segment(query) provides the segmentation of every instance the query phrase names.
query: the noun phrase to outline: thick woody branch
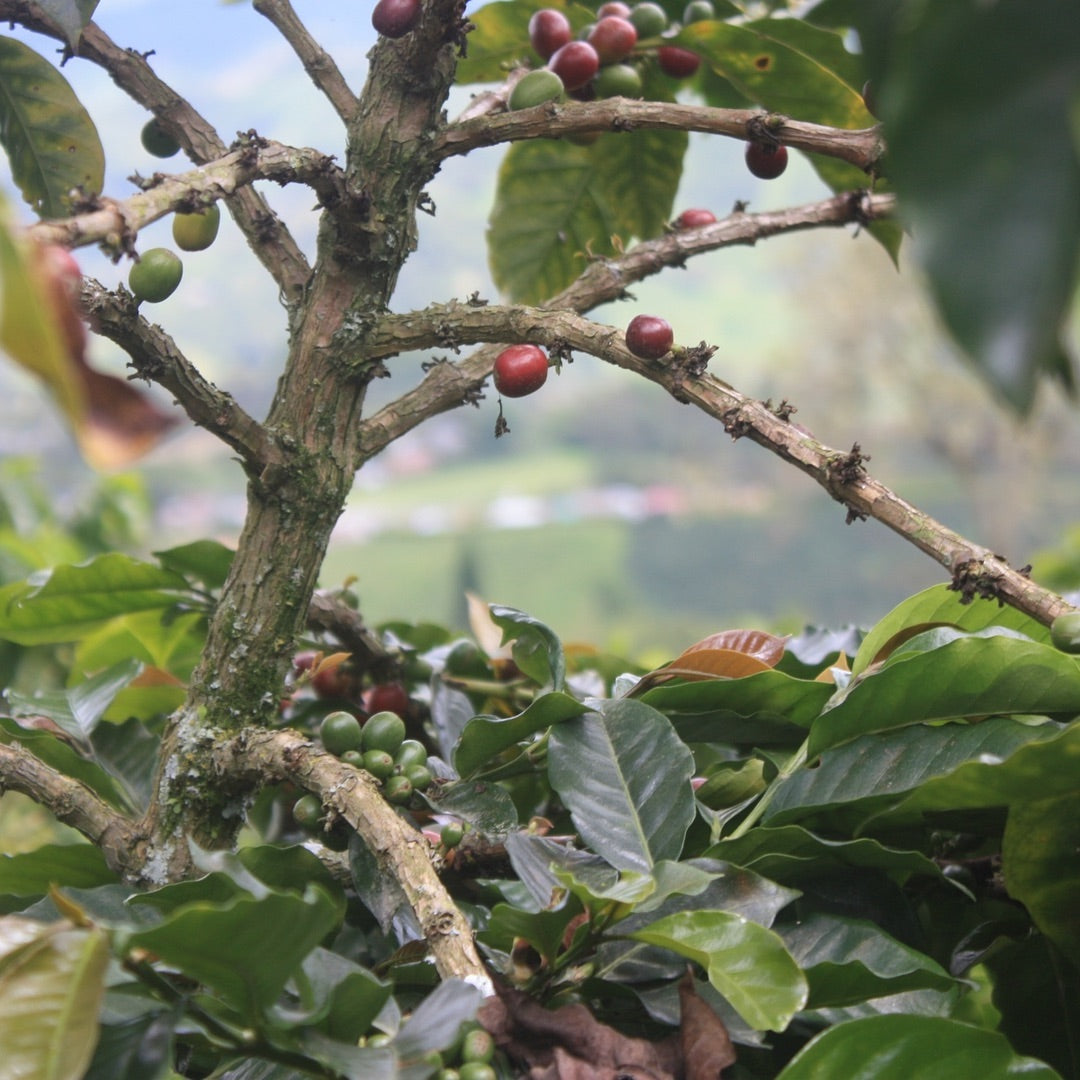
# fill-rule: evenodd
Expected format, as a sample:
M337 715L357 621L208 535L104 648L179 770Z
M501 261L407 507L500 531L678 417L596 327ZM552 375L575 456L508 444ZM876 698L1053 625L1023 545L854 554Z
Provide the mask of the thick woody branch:
M5 790L21 792L51 811L59 821L77 830L101 849L109 866L122 875L137 855L139 838L133 823L79 782L55 770L31 752L18 744L0 744L0 794Z
M312 187L327 204L338 201L344 192L341 170L333 164L332 158L311 149L296 148L261 140L256 144L235 150L216 161L184 173L173 175L157 174L145 183L144 190L123 200L98 200L100 205L92 210L63 219L44 221L30 227L27 231L40 241L74 247L98 241L117 253L127 248L129 239L143 227L176 210L191 211L222 198L233 196L243 187L261 178L282 183L303 182Z
M416 915L441 978L462 977L490 994L492 983L477 953L468 924L446 891L432 866L426 841L418 831L407 824L379 794L375 779L313 746L309 740L297 732L249 729L218 745L213 759L225 782L258 786L288 780L318 795L331 815L343 818L358 833L383 870L399 887Z
M842 159L869 173L882 156L885 147L879 127L858 130L840 129L794 120L755 110L735 110L683 104L613 98L601 101L550 103L503 114L478 116L447 126L436 140L433 152L438 159L465 154L477 148L513 141L607 131L627 131L639 128L658 128L719 134L742 140L753 138L762 124L777 141L800 150Z
M347 123L356 111L357 100L330 54L326 52L312 36L297 15L288 0L254 0L253 5L254 10L268 19L282 35L293 49L314 85L323 93L342 120Z
M143 53L120 47L93 22L85 27L79 43L78 56L102 67L119 87L137 102L152 112L162 125L178 142L197 165L219 159L227 153L227 147L212 125L154 72ZM274 213L262 195L249 186L243 186L228 200L228 208L256 255L274 278L285 301L292 305L301 302L310 269L305 256L283 223ZM43 17L36 5L25 0L0 0L0 20L16 23L61 41L61 36L53 24Z
M249 473L258 474L270 464L281 462L282 452L263 427L240 407L231 396L211 384L188 360L165 331L140 316L134 297L114 294L92 278L84 282L82 297L84 308L94 329L128 353L135 373L168 389L194 422L214 434L239 454Z

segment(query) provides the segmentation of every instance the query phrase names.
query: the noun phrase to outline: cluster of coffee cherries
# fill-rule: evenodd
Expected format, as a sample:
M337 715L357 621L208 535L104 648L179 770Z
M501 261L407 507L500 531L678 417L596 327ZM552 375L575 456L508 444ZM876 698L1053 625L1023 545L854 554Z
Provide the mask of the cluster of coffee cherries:
M442 1053L433 1051L425 1055L422 1060L436 1080L495 1080L498 1075L494 1063L497 1056L502 1059L501 1051L497 1054L492 1034L474 1021L464 1026L453 1047ZM359 1045L369 1047L393 1046L393 1037L387 1034L377 1033L364 1038Z
M130 270L128 284L136 299L142 302L155 303L163 301L174 293L184 275L182 259L171 248L155 247L142 252ZM189 253L209 248L216 238L221 218L219 205L215 202L202 209L187 213L176 212L173 216L172 233L177 247ZM169 158L179 152L180 146L157 119L153 118L144 125L140 135L140 141L147 152L158 158Z
M653 1L631 5L615 0L602 4L596 11L597 20L576 37L564 12L550 7L536 11L530 19L528 30L531 47L547 66L523 77L515 86L508 103L511 109L524 108L561 97L565 93L583 100L618 96L641 97L644 89L639 65L652 55L665 75L681 80L694 74L700 65L700 57L691 51L663 42L661 36L671 28L665 10ZM715 18L711 0L692 0L684 13L684 23Z
M640 66L653 54L662 72L676 80L691 77L700 67L700 57L690 50L663 42L662 36L672 28L664 9L649 0L632 6L617 0L599 6L596 21L575 38L569 21L561 9L545 8L533 13L528 26L531 47L547 66L528 72L513 87L507 105L513 111L568 97L589 100L617 97L640 98L644 92ZM771 180L781 175L787 167L787 149L775 140L747 142L746 164L753 176ZM683 25L716 18L711 0L691 0L683 12Z

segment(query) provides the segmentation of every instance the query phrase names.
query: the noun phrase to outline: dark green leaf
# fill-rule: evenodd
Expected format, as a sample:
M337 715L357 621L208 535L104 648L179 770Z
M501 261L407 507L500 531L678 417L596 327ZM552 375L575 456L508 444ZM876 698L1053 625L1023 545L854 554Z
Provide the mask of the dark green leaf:
M449 978L441 982L412 1013L399 1032L394 1042L400 1061L404 1064L415 1063L429 1051L444 1051L456 1041L462 1024L474 1019L482 998L481 990L461 979Z
M602 703L601 710L566 722L554 728L549 741L548 779L568 809L581 836L595 852L619 869L648 871L659 860L677 858L695 810L690 780L693 772L693 756L662 714L639 701L625 699Z
M123 723L99 725L92 736L91 745L95 760L125 791L133 807L143 811L148 804L153 786L154 770L161 741L138 720L133 717Z
M132 935L131 945L148 949L190 977L215 989L227 1003L244 1015L271 1006L307 954L340 923L341 906L319 887L308 886L302 897L292 893L270 893L260 898L241 895L223 904L200 902L181 907L157 926Z
M468 776L478 770L498 754L530 736L587 712L585 706L568 694L553 692L539 696L519 715L505 719L486 716L475 717L466 724L454 756L454 765L462 776Z
M512 642L512 656L518 668L542 687L561 692L565 679L565 661L561 643L553 631L542 622L518 610L498 605L491 605L490 612L492 621L503 630L503 645Z
M1074 714L1080 711L1080 667L1075 658L1042 644L998 633L991 637L965 636L919 654L913 648L883 668L853 681L839 697L839 703L822 714L812 727L808 748L811 758L828 748L861 735L921 722L999 714Z
M83 1080L164 1080L172 1074L171 1066L174 1050L174 1032L178 1017L175 1013L157 1012L140 1015L121 1023L102 1024L93 1058Z
M811 914L795 924L775 927L792 956L805 972L809 986L808 1009L835 1008L856 1004L866 1000L921 989L955 992L959 983L929 957L901 943L872 923L833 915Z
M62 217L71 212L70 193L80 187L89 195L101 194L104 176L104 154L93 122L58 69L21 42L11 38L0 38L0 141L9 158L12 174L26 202L42 217Z
M349 865L354 886L360 899L378 922L384 933L392 931L397 939L403 942L422 936L422 931L402 889L391 875L386 874L378 860L360 836L354 833L349 840Z
M576 905L566 905L555 911L528 912L506 904L497 904L492 910L488 925L478 937L483 943L500 948L509 953L516 938L527 940L542 957L549 961L560 951L567 925L582 910Z
M516 829L518 825L518 815L512 798L506 789L497 785L480 781L458 781L429 791L425 796L427 802L436 812L450 814L468 823L477 831L490 838L502 837Z
M901 883L912 875L940 876L940 869L934 861L918 851L893 849L871 838L842 841L822 838L801 827L793 825L773 828L760 825L741 836L722 840L707 851L706 855L749 868L779 882L797 884L801 877L820 874L823 868L838 866L868 867L882 870Z
M569 847L550 838L519 832L507 836L506 847L514 872L528 890L538 909L556 906L555 902L560 896L565 897L567 891L555 870L572 873L577 880L589 883L596 892L602 891L617 880L618 875L612 866L598 856Z
M1003 839L1002 867L1009 896L1025 906L1037 926L1080 970L1080 794L1079 788L1054 798L1015 802L1010 808ZM1031 788L1032 795L1040 793L1038 788Z
M323 948L315 948L304 960L302 966L311 1000L311 1008L296 1017L299 1024L314 1024L329 1038L354 1043L368 1031L373 1021L390 997L393 985L379 979L368 970L340 955Z
M774 824L812 816L815 811L836 810L844 803L857 803L851 809L860 820L888 812L891 821L919 819L924 811L1001 806L1029 798L1032 790L1064 794L1080 783L1080 725L1062 730L1054 724L1031 725L1004 717L993 717L976 725L950 724L934 727L917 726L863 737L824 753L816 767L802 769L780 784L763 819Z
M0 856L0 893L27 896L48 893L50 886L89 888L115 881L117 876L109 869L101 852L97 847L87 843L64 845L48 844L29 852Z
M888 168L946 325L994 389L1019 412L1030 409L1039 375L1052 374L1071 389L1075 376L1065 352L1063 327L1076 286L1080 235L1080 156L1075 135L1075 101L1080 79L1080 20L1065 13L1059 0L1012 0L993 4L863 4L853 12L888 136Z
M217 541L199 540L188 544L153 553L164 569L201 582L210 589L218 589L223 586L232 563L234 551Z
M658 687L643 694L641 700L666 714L684 741L709 743L797 746L802 743L810 726L834 692L834 687L826 683L794 678L772 669L739 679L718 679Z
M700 964L705 968L710 982L751 1026L758 1030L783 1031L807 1000L807 985L804 977L777 934L742 916L723 911L695 911L678 913L657 921L631 935L637 940L663 946Z
M1061 1080L1049 1066L1018 1056L1003 1036L948 1019L923 1016L885 1015L856 1020L831 1027L811 1041L780 1073L777 1080L904 1080L1021 1080Z
M187 591L187 582L178 575L118 553L109 553L77 566L62 566L0 589L0 638L25 645L74 641L112 617L133 612L168 607Z

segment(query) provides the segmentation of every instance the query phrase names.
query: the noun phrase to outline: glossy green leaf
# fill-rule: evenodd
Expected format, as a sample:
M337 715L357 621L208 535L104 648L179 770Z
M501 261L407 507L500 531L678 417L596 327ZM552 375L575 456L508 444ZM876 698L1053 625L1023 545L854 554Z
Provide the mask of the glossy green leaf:
M565 722L552 730L549 745L548 778L569 811L577 829L589 847L619 869L648 871L658 860L677 858L695 810L690 780L693 772L693 755L678 737L665 716L641 702L625 699L602 703L600 710Z
M512 643L512 656L519 669L541 686L558 691L562 690L565 677L565 661L561 643L556 635L546 624L518 610L500 605L492 605L490 609L491 620L503 630L503 644Z
M1072 791L1053 798L1015 802L1010 808L1003 839L1002 866L1009 896L1026 907L1036 925L1080 970L1080 809L1080 789L1080 785ZM1040 790L1031 788L1032 795Z
M1063 795L1080 784L1080 726L1031 725L1004 717L993 717L977 725L949 724L938 727L911 727L861 738L824 753L816 767L802 769L780 784L763 820L776 824L843 808L862 820L887 813L889 821L920 820L925 811L1002 806L1029 799L1032 791Z
M137 660L123 660L66 690L48 691L31 696L9 691L8 695L14 716L47 716L79 743L85 743L118 693L137 675L141 667Z
M34 947L22 949L0 967L0 1062L7 1077L31 1077L35 1080L80 1080L93 1053L98 1033L98 1014L104 991L104 978L109 955L106 935L100 930L75 927L68 924L36 924ZM8 929L14 923L23 924L27 921L10 916L0 920L0 953L9 939Z
M1061 1080L1055 1071L1041 1063L1017 1055L1002 1035L943 1018L922 1016L886 1015L856 1020L831 1027L813 1039L779 1074L778 1080L906 1080L1020 1080Z
M551 726L581 716L587 708L569 694L553 692L536 697L525 710L516 716L504 719L487 716L476 716L466 724L454 755L454 764L461 776L468 777L503 751Z
M425 800L436 812L449 814L467 823L475 830L490 838L502 837L516 829L518 825L518 814L512 798L508 791L499 785L477 781L457 781L423 793Z
M340 906L321 888L309 885L303 895L272 892L260 898L241 895L223 904L195 903L180 908L161 924L133 935L130 944L147 949L178 966L185 974L213 988L230 1005L245 1015L272 1004L306 955L340 923Z
M866 109L858 88L860 62L844 49L841 37L829 31L792 19L765 19L741 25L712 21L694 23L684 27L674 40L702 56L716 72L738 88L748 101L757 103L768 110L802 120L844 128L866 128L876 123Z
M46 894L51 886L89 888L115 881L117 876L106 864L100 849L90 843L80 844L47 844L28 852L0 855L0 894L27 895Z
M559 871L571 872L576 880L587 883L598 894L617 880L618 872L608 863L596 855L573 848L547 837L517 831L506 838L506 848L515 874L532 898L537 909L554 908L569 895Z
M191 579L195 579L211 589L219 589L224 585L234 557L234 550L217 541L200 540L153 553L163 568Z
M411 1014L399 1032L394 1043L400 1061L404 1064L415 1063L429 1051L443 1051L457 1040L462 1024L474 1019L482 999L481 991L477 987L458 978L449 978L442 981Z
M778 935L743 916L723 911L693 911L670 915L633 934L633 939L665 947L700 964L706 971L710 982L751 1026L758 1030L783 1031L796 1013L805 1006L808 990L805 978Z
M42 217L62 217L71 212L70 195L73 189L80 188L94 196L102 191L104 175L104 155L95 125L58 69L20 41L0 37L0 143L8 155L12 174L26 202Z
M792 956L805 972L809 986L808 1009L835 1008L917 989L956 991L958 982L927 955L903 944L872 923L833 915L811 914L794 924L775 927Z
M79 565L62 566L0 589L0 638L25 645L74 641L113 616L169 606L188 591L187 582L179 575L118 553L108 553Z
M893 662L853 683L839 696L840 702L815 721L810 734L808 749L810 757L857 736L921 722L1000 714L1074 714L1080 711L1080 666L1075 659L1047 645L997 633L990 637L975 636L958 638L923 653L913 647Z
M1040 375L1050 374L1075 391L1075 375L1064 328L1076 286L1080 235L1080 151L1075 134L1076 91L1080 81L1080 21L1065 17L1059 0L1014 1L994 4L866 5L854 14L889 138L889 169L906 219L918 238L917 249L945 324L1001 398L1020 412L1030 409ZM965 117L959 128L948 118Z
M1045 643L1050 641L1049 628L1014 607L1003 607L992 601L982 600L965 603L960 593L944 585L935 585L906 598L867 632L851 663L852 675L859 674L875 661L886 647L903 636L936 624L947 624L972 632L983 630L990 626L999 626L1018 631L1033 640Z
M505 904L497 904L492 909L488 924L478 936L481 942L509 953L517 937L530 943L542 957L549 961L560 951L569 921L581 911L577 905L565 905L560 910L530 912Z
M540 303L567 286L583 272L592 258L614 254L633 239L659 236L671 213L682 170L682 158L689 140L685 132L641 129L630 132L604 135L591 146L583 147L563 141L537 140L515 144L508 150L499 172L497 192L489 223L488 252L493 277L500 291L514 301Z
M83 1080L168 1080L175 1075L170 1066L174 1058L174 1032L178 1017L175 1012L148 1012L119 1023L102 1024L94 1054Z
M935 861L918 851L893 849L870 837L847 841L826 839L796 825L773 827L759 825L740 836L721 840L707 851L706 855L752 869L768 878L787 884L797 883L801 877L818 875L826 867L847 866L880 869L902 884L912 875L939 876L940 870Z
M338 954L322 947L313 949L304 960L302 966L311 1008L297 1012L296 1023L300 1026L313 1024L328 1037L354 1043L370 1029L372 1023L391 995L393 985L378 978L367 969Z
M827 683L795 678L772 669L739 679L719 679L661 686L646 692L640 699L669 716L682 738L688 742L712 742L724 744L751 743L757 745L800 745L811 724L836 689Z

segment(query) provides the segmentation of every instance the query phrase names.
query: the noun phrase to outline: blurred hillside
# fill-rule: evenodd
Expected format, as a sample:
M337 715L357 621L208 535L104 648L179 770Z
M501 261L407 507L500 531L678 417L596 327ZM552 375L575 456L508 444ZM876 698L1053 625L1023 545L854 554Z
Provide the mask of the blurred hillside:
M943 579L943 571L874 522L844 525L844 511L811 482L753 445L731 442L719 425L594 359L583 356L533 398L506 403L511 435L495 441L496 398L437 419L399 442L365 468L337 531L322 580L331 586L355 575L367 618L462 623L464 589L540 616L562 636L630 649L676 648L704 632L746 622L790 630L804 624L870 623L909 592ZM1080 512L1073 482L1080 454L1076 412L1048 393L1024 425L999 410L942 339L906 258L899 273L869 236L820 231L719 252L634 288L635 299L596 311L595 319L622 326L639 310L665 315L680 341L717 344L711 370L748 394L795 402L798 421L831 446L863 445L873 474L954 528L1022 565L1039 549L1053 545ZM100 20L122 43L155 50L155 66L225 133L255 127L261 135L332 151L340 148L340 130L288 50L247 6L206 5L194 34L189 14L139 0L101 7ZM184 283L172 299L147 311L215 382L260 416L273 390L284 348L285 320L272 286L227 221L213 249L187 258ZM430 190L438 212L421 220L421 247L407 267L394 305L399 311L475 291L494 299L482 242L501 152L490 149L447 164ZM241 470L209 437L189 427L151 454L140 468L149 490L153 517L141 541L148 550L209 535L235 538L244 514ZM72 505L86 499L94 483L37 385L8 366L0 368L0 455L34 454L45 487ZM723 215L740 199L761 210L821 198L826 191L804 159L773 184L752 180L743 167L741 144L695 136L675 210L704 205ZM109 194L127 194L132 171L183 170L181 158L164 163L148 158L137 140L145 115L88 65L72 62L64 70L99 123L109 158ZM344 40L344 69L359 74L372 32L343 0L311 0L295 6L332 49ZM272 188L267 195L309 249L315 228L309 191ZM372 386L373 407L418 381L425 355L396 358L391 377ZM126 279L126 268L81 251L84 268L110 285ZM92 355L103 368L122 373L125 359L105 342L95 342ZM142 246L171 243L166 220L144 230ZM464 89L451 102L451 116L469 100ZM231 66L223 77L215 66L227 52Z

